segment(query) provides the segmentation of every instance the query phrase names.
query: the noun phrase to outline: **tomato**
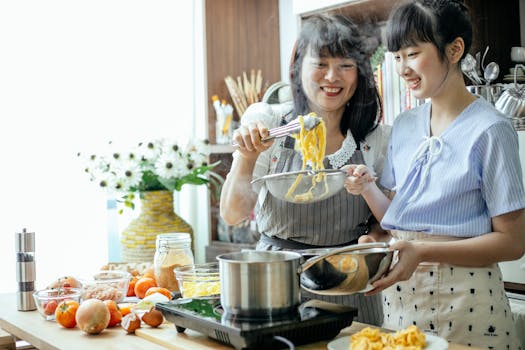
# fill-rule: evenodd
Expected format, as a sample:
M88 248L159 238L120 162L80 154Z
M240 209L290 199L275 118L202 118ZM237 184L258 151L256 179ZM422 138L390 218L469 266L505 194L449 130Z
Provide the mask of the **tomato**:
M154 293L159 293L167 297L169 301L170 299L171 301L172 297L171 293L167 288L159 287L151 287L146 291L145 296L148 296Z
M148 277L142 277L136 281L134 289L135 294L138 298L143 299L148 289L152 287L157 287L155 279Z
M134 289L136 282L139 278L135 276L133 277L132 277L128 285L128 290L126 296L130 297L131 296L135 296L135 292Z
M107 327L111 327L115 326L121 322L122 318L122 314L119 307L115 301L113 300L105 300L104 303L108 309L110 313L110 319L109 323Z
M122 315L123 316L124 316L130 313L132 308L137 304L135 303L119 303L118 306Z
M45 304L44 307L44 313L47 315L52 315L54 314L58 304L56 300L51 300Z
M77 310L79 306L79 303L73 300L66 300L59 303L55 311L55 318L56 322L66 328L74 328L76 325L76 318L75 320Z

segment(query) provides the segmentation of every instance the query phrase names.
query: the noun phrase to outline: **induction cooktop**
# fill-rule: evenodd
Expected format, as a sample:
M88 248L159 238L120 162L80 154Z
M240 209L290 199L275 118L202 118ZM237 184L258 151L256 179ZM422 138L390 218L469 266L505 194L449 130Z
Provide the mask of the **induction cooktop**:
M161 311L166 319L174 324L177 332L183 332L188 328L202 333L225 344L230 345L238 349L277 349L289 346L290 342L296 345L300 345L333 338L344 328L350 326L357 313L356 308L326 302L314 299L304 300L292 313L269 318L241 318L225 313L221 305L219 296L209 296L211 297L183 298L164 303L157 303L156 308Z

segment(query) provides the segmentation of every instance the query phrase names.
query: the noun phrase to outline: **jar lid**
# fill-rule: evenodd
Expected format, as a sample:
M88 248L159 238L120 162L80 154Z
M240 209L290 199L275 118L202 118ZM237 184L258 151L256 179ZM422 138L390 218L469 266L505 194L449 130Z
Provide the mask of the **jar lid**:
M189 233L179 232L175 233L164 233L158 234L156 239L158 243L160 241L179 242L183 243L187 242L191 242L191 237Z

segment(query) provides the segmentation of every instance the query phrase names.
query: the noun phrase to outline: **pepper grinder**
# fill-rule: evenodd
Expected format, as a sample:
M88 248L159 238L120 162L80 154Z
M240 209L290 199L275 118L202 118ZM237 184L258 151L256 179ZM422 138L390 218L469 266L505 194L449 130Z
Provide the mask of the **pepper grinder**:
M29 311L37 309L35 303L33 296L35 289L35 281L36 277L35 260L34 254L35 250L35 232L29 232L24 228L21 233L15 233L16 268L16 278L18 283L17 300L17 307L19 311Z

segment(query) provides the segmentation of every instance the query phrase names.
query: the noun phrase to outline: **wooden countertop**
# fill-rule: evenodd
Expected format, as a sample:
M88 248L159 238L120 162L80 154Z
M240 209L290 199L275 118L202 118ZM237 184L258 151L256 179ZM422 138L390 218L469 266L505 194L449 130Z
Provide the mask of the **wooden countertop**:
M45 321L37 311L31 311L23 312L16 309L15 293L12 294L0 294L0 327L11 334L30 343L41 350L71 349L80 350L90 350L94 349L109 350L117 349L136 350L142 349L155 350L229 350L233 348L220 343L200 333L188 329L183 333L178 333L172 323L165 323L158 328L153 328L145 326L136 331L135 335L125 333L121 327L110 328L97 335L87 335L77 328L71 329L66 329L51 321ZM297 350L326 350L329 341L321 341L314 343L296 347ZM353 334L367 325L355 322L351 326L342 330L339 336L344 336ZM451 343L448 350L474 350L476 349Z
M34 346L41 350L71 349L80 350L106 349L109 350L141 350L145 349L152 350L166 350L166 347L151 342L143 338L133 335L129 335L120 327L110 328L97 335L89 335L79 330L79 328L68 329L64 328L52 321L45 321L37 311L18 311L16 305L16 294L12 294L0 294L0 327L9 333L32 344Z

